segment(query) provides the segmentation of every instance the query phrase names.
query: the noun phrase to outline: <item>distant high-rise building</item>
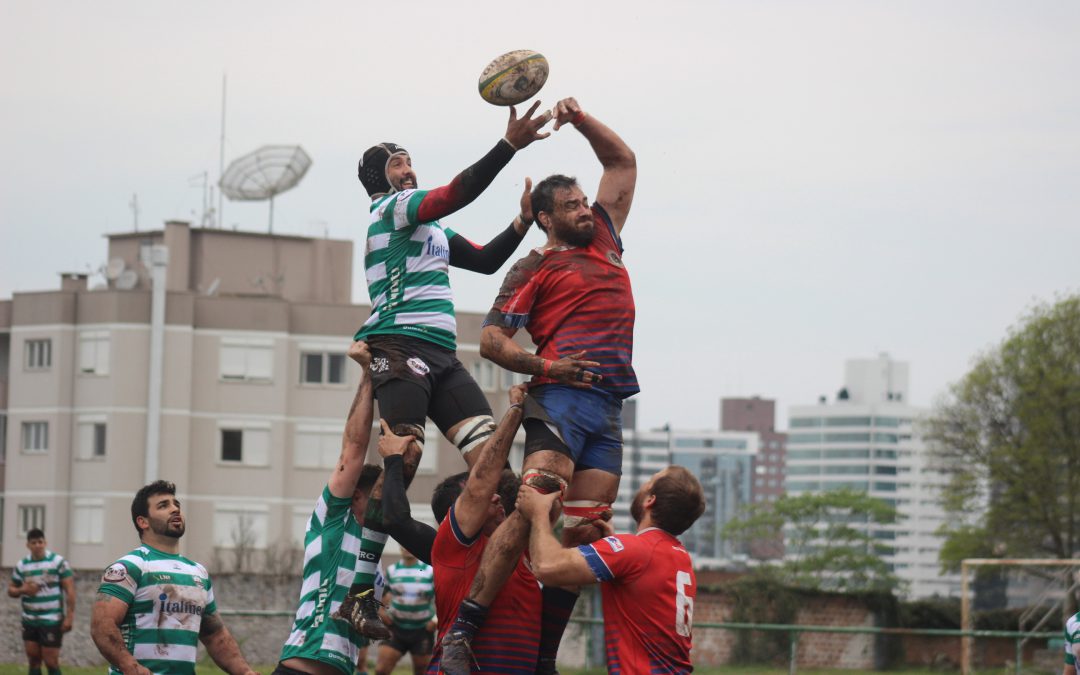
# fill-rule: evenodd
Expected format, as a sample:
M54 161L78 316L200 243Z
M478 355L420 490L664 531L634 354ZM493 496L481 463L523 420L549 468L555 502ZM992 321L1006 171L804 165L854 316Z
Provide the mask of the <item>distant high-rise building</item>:
M928 411L908 403L908 363L895 361L883 354L879 358L847 361L844 382L833 403L822 402L817 405L791 406L789 413L790 430L787 441L786 491L793 495L847 487L860 490L895 506L900 517L896 523L872 526L869 533L887 551L883 558L906 585L910 597L947 596L959 593L959 577L941 573L938 555L943 539L935 533L945 520L939 497L947 477L929 464L927 448L917 431L917 423Z
M745 398L724 398L721 402L721 429L725 431L749 431L759 435L758 451L753 458L753 463L750 499L754 502L767 502L774 501L784 494L784 480L786 464L786 448L787 434L775 431L775 401L758 397ZM750 542L748 553L752 559L774 559L784 557L783 538L754 540Z

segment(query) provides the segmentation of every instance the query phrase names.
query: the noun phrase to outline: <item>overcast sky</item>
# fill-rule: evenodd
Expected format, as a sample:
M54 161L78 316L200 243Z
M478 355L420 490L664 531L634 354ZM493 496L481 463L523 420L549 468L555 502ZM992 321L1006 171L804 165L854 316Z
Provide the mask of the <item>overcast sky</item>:
M1080 2L956 2L589 2L581 3L409 2L23 2L0 0L0 294L58 288L57 271L97 268L106 256L103 234L132 228L131 195L138 194L140 228L158 227L165 219L199 220L203 196L190 177L218 173L222 75L228 73L226 160L268 144L301 144L315 162L298 187L276 199L275 232L363 240L368 200L355 176L357 156L372 143L391 140L410 149L422 188L441 185L488 150L505 130L506 110L485 104L476 93L477 76L491 58L510 49L533 48L548 57L552 73L540 97L546 106L570 95L623 136L637 154L640 180L624 238L638 309L635 360L642 386L639 409L644 424L716 429L719 397L758 395L777 399L781 409L833 395L842 383L844 359L888 353L911 364L912 403L929 405L1034 304L1080 288ZM575 173L592 197L601 170L581 136L569 128L521 152L476 203L443 222L476 241L485 241L511 221L524 176ZM502 279L456 270L452 277L459 308L486 311ZM266 230L267 206L225 202L224 224L246 230ZM360 244L356 248L353 302L367 303ZM526 245L540 245L544 237L533 231Z

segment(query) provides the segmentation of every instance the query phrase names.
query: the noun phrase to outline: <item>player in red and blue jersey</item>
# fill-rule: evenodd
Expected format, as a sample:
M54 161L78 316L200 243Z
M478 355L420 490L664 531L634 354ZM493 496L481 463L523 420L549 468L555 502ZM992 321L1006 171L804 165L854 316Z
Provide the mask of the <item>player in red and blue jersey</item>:
M555 129L571 123L589 143L604 169L593 205L573 178L553 174L532 190L529 214L548 235L546 245L529 253L511 268L482 330L480 354L509 370L533 375L524 417L526 436L523 482L558 492L566 490L564 542L570 546L598 539L597 521L611 517L610 505L616 497L622 466L622 401L639 390L631 362L635 309L629 276L622 260L622 230L629 213L636 184L636 160L633 152L615 132L582 110L575 99L561 100L554 110ZM459 675L469 672L467 648L472 624L479 622L513 568L517 552L525 549L528 526L521 517L510 517L497 533L459 616L471 616L447 636L443 672ZM557 647L577 596L572 590L545 586L542 619L543 629L539 673L554 673ZM538 348L533 355L511 338L524 327Z
M630 508L639 528L636 534L611 535L575 549L563 548L552 532L551 517L558 498L557 492L545 495L525 485L520 491L516 511L531 524L529 551L534 572L545 585L578 585L601 583L608 673L623 675L679 674L691 672L692 620L696 580L690 556L677 538L704 513L705 503L702 487L696 477L682 466L668 466L640 488Z

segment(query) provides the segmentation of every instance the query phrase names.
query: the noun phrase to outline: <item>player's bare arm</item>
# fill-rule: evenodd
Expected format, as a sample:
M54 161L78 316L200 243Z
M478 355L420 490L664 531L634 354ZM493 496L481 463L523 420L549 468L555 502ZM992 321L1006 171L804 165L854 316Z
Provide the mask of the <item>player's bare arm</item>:
M206 648L209 655L220 668L231 675L253 675L254 672L242 655L235 639L228 630L219 616L215 613L203 615L200 625L199 638Z
M35 582L31 580L24 580L21 585L17 585L14 581L9 582L8 589L8 594L10 597L17 598L21 596L34 596L38 592L39 588Z
M365 343L359 341L353 343L348 352L349 356L361 365L363 372L361 381L349 412L343 436L342 449L339 459L329 480L330 493L337 497L351 497L361 473L370 437L373 416L372 387L367 367L370 363L371 355Z
M497 498L495 493L503 470L506 465L510 447L523 418L522 406L525 396L525 389L523 385L517 385L509 390L510 407L483 448L476 462L472 467L464 488L455 503L454 512L458 524L464 536L471 537L481 530L487 518L488 509L492 507L493 500Z
M516 509L530 522L529 547L530 560L534 575L544 584L563 587L597 583L596 578L585 559L577 549L564 548L554 534L552 527L552 515L561 494L557 492L543 494L524 484L519 491Z
M128 603L108 594L98 593L92 608L91 625L91 637L103 657L112 665L126 675L150 675L150 671L139 664L128 650L120 629L129 608Z
M604 169L597 192L596 200L608 213L617 232L621 232L629 213L636 186L636 157L632 150L616 133L594 117L585 113L574 98L567 98L559 102L553 111L555 131L565 124L571 124L586 138Z
M489 325L483 328L481 336L480 349L481 356L510 371L552 378L563 383L581 387L590 387L602 380L602 376L590 369L599 367L600 363L583 359L586 351L580 351L556 360L550 360L529 352L513 341L512 337L516 333L515 329Z
M76 593L74 577L68 577L61 580L61 587L65 597L64 608L64 614L61 629L64 633L72 631L76 602Z

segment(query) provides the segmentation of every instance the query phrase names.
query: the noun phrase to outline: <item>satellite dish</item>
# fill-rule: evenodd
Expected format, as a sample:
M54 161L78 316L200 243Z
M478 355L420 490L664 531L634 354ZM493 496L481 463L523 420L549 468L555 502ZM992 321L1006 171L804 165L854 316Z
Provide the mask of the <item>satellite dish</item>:
M120 276L125 269L125 261L121 258L111 258L105 267L104 275L108 281L115 281Z
M286 191L297 185L312 164L312 160L300 146L268 145L260 148L231 162L219 181L219 186L223 194L235 201L255 201L268 200L270 204L269 231L272 232L273 218L273 200L276 195Z
M134 270L125 269L118 277L115 282L116 287L121 290L132 290L138 284L138 275Z

